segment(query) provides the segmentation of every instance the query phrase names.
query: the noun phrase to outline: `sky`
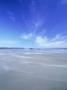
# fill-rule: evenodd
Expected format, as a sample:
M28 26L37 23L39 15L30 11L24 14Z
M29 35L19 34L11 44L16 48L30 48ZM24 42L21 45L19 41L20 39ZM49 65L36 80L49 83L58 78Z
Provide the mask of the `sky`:
M17 47L32 48L30 47L35 48L67 48L67 0L0 0L0 47Z

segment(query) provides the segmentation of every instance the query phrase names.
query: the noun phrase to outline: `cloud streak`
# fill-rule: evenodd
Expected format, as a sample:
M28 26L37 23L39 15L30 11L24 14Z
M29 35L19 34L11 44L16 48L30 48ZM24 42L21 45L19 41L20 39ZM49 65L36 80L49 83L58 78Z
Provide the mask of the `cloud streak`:
M59 34L56 35L52 38L50 40L47 36L43 37L42 36L38 36L35 38L35 42L39 47L46 48L67 48L67 37L65 36L63 36Z
M42 48L67 48L67 36L61 35L62 34L57 34L53 37L51 38L47 37L46 33L43 37L43 35L36 35L33 33L29 33L27 34L23 34L21 37L22 40L30 40L32 42L33 39L33 44L35 44L35 46Z
M31 33L27 33L29 34L25 34L21 35L21 39L28 40L30 40L32 38L33 34Z

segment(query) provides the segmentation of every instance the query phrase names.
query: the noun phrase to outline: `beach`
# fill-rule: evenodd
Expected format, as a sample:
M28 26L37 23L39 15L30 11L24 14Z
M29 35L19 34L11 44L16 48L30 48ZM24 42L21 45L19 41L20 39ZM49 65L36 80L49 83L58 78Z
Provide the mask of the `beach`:
M27 52L22 50L23 51L13 50L0 50L0 90L67 90L67 52L46 52L44 53L40 52L36 52L35 54L35 50L34 53L32 53L33 51L32 52L28 51Z

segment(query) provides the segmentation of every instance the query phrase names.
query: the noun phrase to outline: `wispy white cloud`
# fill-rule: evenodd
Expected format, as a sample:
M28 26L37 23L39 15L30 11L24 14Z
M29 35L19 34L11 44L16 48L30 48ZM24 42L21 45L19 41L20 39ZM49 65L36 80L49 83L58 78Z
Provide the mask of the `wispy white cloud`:
M40 20L38 22L38 20L34 22L34 26L36 29L42 26L43 22L44 21Z
M28 40L30 40L32 38L33 34L31 33L27 33L29 34L23 34L21 35L21 39Z
M35 43L40 47L45 48L67 48L67 37L65 36L63 36L59 34L56 35L56 36L50 39L46 36L45 37L39 36L38 35L35 39Z
M21 37L22 40L28 40L32 41L33 39L33 44L38 47L45 48L67 48L67 36L61 34L57 34L53 37L51 38L47 37L46 33L45 36L40 35L36 35L33 33L29 33L27 34L23 34Z

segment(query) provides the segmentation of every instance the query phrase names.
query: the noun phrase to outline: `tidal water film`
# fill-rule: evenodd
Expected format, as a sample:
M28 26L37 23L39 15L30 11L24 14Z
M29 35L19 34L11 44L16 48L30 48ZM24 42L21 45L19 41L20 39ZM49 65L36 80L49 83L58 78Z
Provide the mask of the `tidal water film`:
M26 49L28 50L18 49L0 49L0 90L67 90L67 50L55 50L57 49L53 50L34 50L30 49L32 50Z

